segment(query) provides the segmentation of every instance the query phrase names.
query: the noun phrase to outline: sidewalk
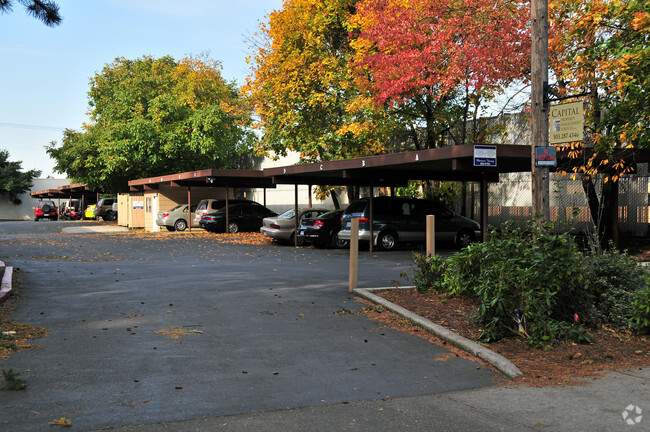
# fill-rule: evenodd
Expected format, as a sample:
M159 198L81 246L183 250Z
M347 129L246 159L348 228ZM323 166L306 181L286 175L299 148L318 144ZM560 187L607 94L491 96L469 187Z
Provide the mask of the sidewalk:
M291 432L318 431L407 431L412 432L457 431L650 431L650 367L636 370L607 373L598 379L590 379L582 385L563 387L533 388L522 386L499 386L483 389L417 397L359 402L321 407L310 407L291 410L189 420L180 422L130 426L114 429L125 432L142 432L275 431ZM631 411L627 411L627 422L623 415L631 404Z

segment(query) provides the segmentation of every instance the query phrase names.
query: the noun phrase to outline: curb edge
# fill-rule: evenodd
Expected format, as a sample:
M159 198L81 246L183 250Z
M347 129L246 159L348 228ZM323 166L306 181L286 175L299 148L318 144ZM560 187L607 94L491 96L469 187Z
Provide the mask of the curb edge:
M392 287L388 288L358 288L352 291L361 297L381 305L387 309L400 315L454 346L488 363L504 374L511 378L515 378L523 374L514 364L504 357L487 348L427 319L413 313L408 310L372 293L372 291L395 289ZM401 287L398 289L406 289L414 287Z

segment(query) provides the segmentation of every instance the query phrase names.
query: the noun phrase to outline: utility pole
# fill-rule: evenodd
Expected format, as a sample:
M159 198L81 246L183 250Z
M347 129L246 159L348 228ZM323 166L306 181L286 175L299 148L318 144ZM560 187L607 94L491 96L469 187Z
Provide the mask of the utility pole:
M540 146L547 147L549 142L548 113L548 0L532 0L531 5L532 30L531 61L531 104L532 128L531 143L532 203L533 217L540 214L543 221L548 221L550 217L549 202L549 167L537 167L535 161L535 147Z

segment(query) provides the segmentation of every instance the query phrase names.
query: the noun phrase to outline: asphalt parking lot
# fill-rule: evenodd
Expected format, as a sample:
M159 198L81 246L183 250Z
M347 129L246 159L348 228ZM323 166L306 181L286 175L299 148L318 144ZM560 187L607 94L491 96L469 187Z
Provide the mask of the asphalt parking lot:
M24 351L0 360L0 369L12 369L28 382L27 390L0 393L0 430L23 431L52 430L48 423L63 416L71 420L75 431L310 407L323 407L358 402L422 396L494 385L495 373L472 361L454 357L441 361L447 350L416 337L386 328L357 312L363 307L348 291L348 251L336 250L222 243L209 238L102 233L75 234L65 230L81 222L0 222L0 259L18 270L20 299L12 320L49 329L49 336L36 341L43 349ZM411 249L389 252L360 254L359 287L391 287L403 270L410 269Z

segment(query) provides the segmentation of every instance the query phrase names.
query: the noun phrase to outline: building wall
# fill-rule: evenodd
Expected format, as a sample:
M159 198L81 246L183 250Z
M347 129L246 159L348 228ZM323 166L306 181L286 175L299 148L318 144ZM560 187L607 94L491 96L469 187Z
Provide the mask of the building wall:
M295 186L291 185L279 184L276 188L262 189L254 189L252 193L252 198L243 197L241 198L251 199L261 204L278 213L281 213L295 206ZM311 202L313 207L320 207L334 209L335 207L334 203L330 197L323 201L318 199L315 194L316 187L312 186L310 195L309 185L298 185L298 205L301 207L307 207L310 201L311 194ZM267 168L280 167L294 165L300 162L300 157L298 153L294 152L290 152L287 156L274 160L272 158L265 158L261 166L262 169ZM339 201L341 206L345 206L348 201L345 192L339 196Z
M155 232L159 231L159 227L155 223L158 212L171 209L177 205L187 203L188 199L188 192L187 188L179 187L173 187L166 185L161 185L160 189L146 191L141 195L140 200L144 201L144 219L141 226L146 230ZM225 199L226 192L225 188L215 187L196 187L191 189L191 205L196 205L203 199ZM232 188L230 191L230 198L234 197ZM131 211L137 211L132 209Z
M6 197L0 197L0 220L33 220L33 212L39 200L30 196L31 191L38 191L48 189L55 189L61 186L70 185L69 179L54 179L47 178L43 179L34 179L31 190L19 196L23 203L19 205L12 204ZM54 202L59 206L59 199L54 199ZM60 201L64 201L67 199L61 199Z

